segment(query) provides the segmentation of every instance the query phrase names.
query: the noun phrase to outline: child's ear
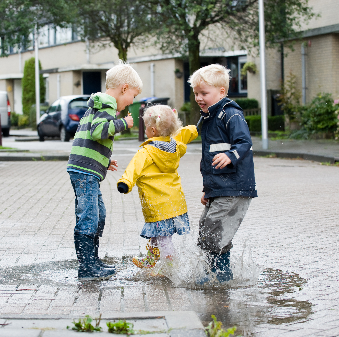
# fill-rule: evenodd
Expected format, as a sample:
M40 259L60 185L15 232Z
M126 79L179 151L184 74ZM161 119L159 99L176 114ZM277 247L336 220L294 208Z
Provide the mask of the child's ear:
M220 88L220 93L222 96L223 97L224 97L226 93L226 89L223 87Z
M127 84L123 84L121 88L121 92L122 94L126 93L126 92L129 87L129 85Z

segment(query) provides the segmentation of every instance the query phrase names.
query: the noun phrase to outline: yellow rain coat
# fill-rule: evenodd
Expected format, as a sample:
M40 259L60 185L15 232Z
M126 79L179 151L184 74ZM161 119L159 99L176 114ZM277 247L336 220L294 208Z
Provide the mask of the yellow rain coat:
M186 144L197 138L198 133L195 125L190 125L181 129L173 138L176 142L176 153L170 153L147 144L152 141L162 141L169 142L171 137L154 137L149 139L140 145L141 149L135 154L118 183L123 182L128 186L128 194L136 183L137 184L145 222L154 222L171 218L188 212L185 198L181 183L181 179L177 171L180 159L186 152L187 146Z

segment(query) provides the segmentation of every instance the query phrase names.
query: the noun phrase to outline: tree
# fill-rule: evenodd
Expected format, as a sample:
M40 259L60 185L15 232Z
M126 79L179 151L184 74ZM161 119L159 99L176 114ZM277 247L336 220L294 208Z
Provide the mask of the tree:
M35 81L35 58L33 57L25 61L24 72L22 80L22 99L23 113L29 117L31 105L36 104ZM40 103L43 103L45 100L45 91L46 93L45 85L43 80L43 76L44 75L40 74ZM39 60L39 68L41 71L41 65Z
M214 27L228 33L238 45L248 49L258 46L259 29L258 16L258 0L148 0L150 10L157 8L151 15L156 16L159 24L156 42L163 52L173 53L178 52L184 55L188 55L189 69L190 74L200 68L200 40L203 34L210 28ZM308 0L265 0L265 9L266 41L268 46L274 46L280 41L288 38L290 39L298 36L298 30L303 20L308 20L315 15L308 6ZM196 122L199 115L198 107L194 100L194 96L191 91L190 99L192 108L190 116L190 123Z
M149 15L149 11L144 5L142 0L88 0L79 4L78 14L79 20L78 25L83 39L88 39L92 44L103 48L113 45L118 51L119 60L127 61L128 50L132 45L140 44L146 41L148 35L152 29L151 19ZM121 116L125 117L129 111L127 106L124 111L121 111ZM123 133L130 133L130 129L126 129Z
M93 43L98 43L102 48L112 44L118 51L119 59L126 61L128 50L131 45L144 42L152 27L148 9L144 5L142 0L90 0L79 4L78 15L79 20L78 24L81 28L81 33L82 37L87 39Z
M35 27L39 28L47 24L54 24L55 26L64 27L69 24L73 23L76 17L76 10L77 6L75 1L59 0L1 0L0 5L0 29L1 47L2 51L0 56L7 56L8 47L13 46L22 47L28 40L29 35L33 32Z

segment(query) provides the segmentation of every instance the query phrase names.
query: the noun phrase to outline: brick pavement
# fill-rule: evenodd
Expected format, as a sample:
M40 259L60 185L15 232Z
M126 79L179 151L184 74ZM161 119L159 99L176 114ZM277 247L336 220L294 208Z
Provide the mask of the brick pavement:
M339 168L308 161L255 157L255 167L259 197L253 200L245 219L234 240L233 257L237 277L257 272L256 267L247 265L252 260L259 265L261 271L258 282L254 284L241 279L227 287L204 289L176 286L166 278L154 278L137 272L130 261L130 256L144 251L145 241L138 236L143 223L137 189L127 196L116 193L116 182L132 156L118 153L119 173L109 172L107 179L101 184L107 211L107 222L100 253L109 262L116 262L119 270L117 277L108 281L83 283L77 282L75 254L73 246L74 206L74 197L65 168L67 162L0 162L0 227L1 252L0 269L0 318L12 317L21 318L46 316L68 318L88 314L95 316L101 312L105 318L120 313L183 310L194 310L204 323L210 322L210 314L215 314L227 327L237 325L240 332L245 336L339 336L338 276L337 257L339 252L338 237ZM181 161L180 172L187 200L194 239L202 207L199 203L201 192L201 176L199 172L199 154L191 151Z

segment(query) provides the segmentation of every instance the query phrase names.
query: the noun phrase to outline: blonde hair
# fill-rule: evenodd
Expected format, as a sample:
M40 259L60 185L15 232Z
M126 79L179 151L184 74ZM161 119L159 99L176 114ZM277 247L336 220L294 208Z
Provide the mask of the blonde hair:
M119 60L119 64L114 66L106 72L106 89L112 89L116 88L122 84L128 84L131 88L135 88L139 89L139 95L142 90L143 84L140 77L136 71L132 67L130 64L125 63L121 60Z
M167 105L155 105L146 109L144 113L143 119L146 126L150 125L155 127L158 132L159 136L171 136L175 134L182 126L182 122L179 118L176 110Z
M217 64L212 64L201 68L194 72L190 77L188 81L192 88L199 86L203 81L207 84L218 88L223 87L225 88L227 94L229 87L229 83L230 79L229 74L230 70L221 65Z

